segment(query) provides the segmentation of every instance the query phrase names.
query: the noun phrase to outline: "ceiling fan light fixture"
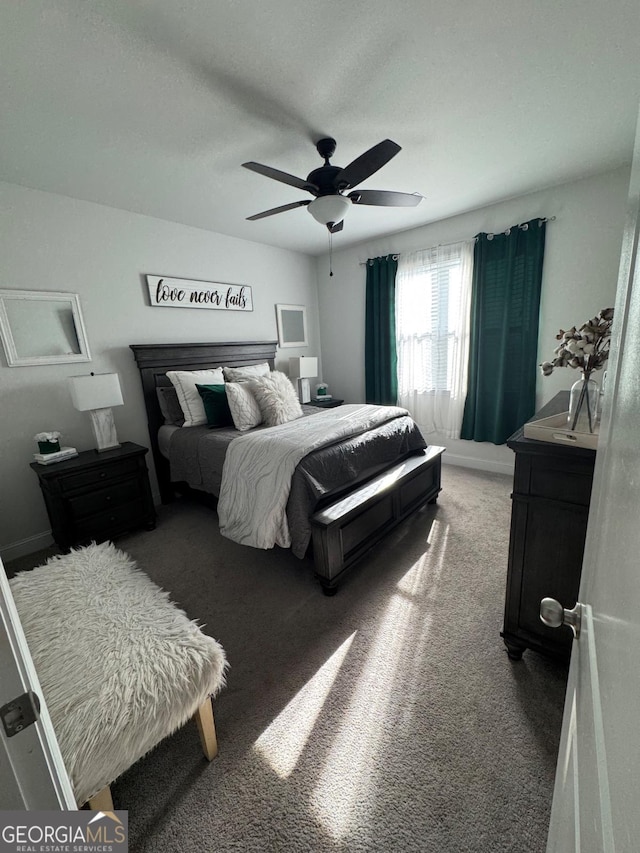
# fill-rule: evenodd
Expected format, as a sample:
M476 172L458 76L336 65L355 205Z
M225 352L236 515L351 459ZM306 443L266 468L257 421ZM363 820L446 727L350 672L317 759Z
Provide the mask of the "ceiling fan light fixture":
M306 191L316 198L310 201L303 200L279 206L248 217L250 221L258 220L291 210L305 205L316 221L325 226L332 235L344 229L343 219L351 205L364 205L380 207L414 207L423 199L420 195L400 192L373 190L356 190L347 194L346 190L351 189L369 178L401 150L400 146L387 138L371 148L343 168L330 164L336 145L335 139L327 137L317 141L316 150L325 161L324 165L313 170L305 180L277 169L252 161L241 164L246 168L280 182Z
M330 195L321 196L310 202L307 208L316 221L324 225L331 223L336 223L341 222L352 204L351 199L339 194L328 194Z

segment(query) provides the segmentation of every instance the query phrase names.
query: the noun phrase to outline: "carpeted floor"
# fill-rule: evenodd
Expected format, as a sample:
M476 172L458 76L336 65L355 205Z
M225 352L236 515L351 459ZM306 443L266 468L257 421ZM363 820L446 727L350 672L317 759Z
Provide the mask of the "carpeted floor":
M185 501L161 508L157 530L127 536L116 542L225 648L231 665L227 685L214 705L221 755L210 765L203 759L193 723L165 741L112 786L116 808L129 809L131 853L176 853L187 850L310 853L325 851L414 851L418 853L542 853L545 848L567 668L529 652L517 664L508 660L501 637L510 516L511 478L445 466L439 504L420 511L366 557L334 598L323 596L309 565L282 551L254 551L225 540L218 533L215 512ZM14 572L42 562L43 553L9 564Z

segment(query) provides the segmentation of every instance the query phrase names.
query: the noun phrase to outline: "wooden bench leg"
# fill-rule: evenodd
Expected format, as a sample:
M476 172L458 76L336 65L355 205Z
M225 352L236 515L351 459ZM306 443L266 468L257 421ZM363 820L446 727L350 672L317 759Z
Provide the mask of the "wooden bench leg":
M194 716L198 729L203 750L206 758L210 761L218 754L218 747L211 699L207 698L197 711Z
M196 712L194 716L198 729L203 750L206 758L211 761L218 754L218 747L211 699L209 697ZM110 787L106 786L87 801L87 804L91 810L102 811L114 811L114 807Z
M111 793L110 786L106 786L87 801L88 805L91 810L101 811L103 812L114 811L114 807Z

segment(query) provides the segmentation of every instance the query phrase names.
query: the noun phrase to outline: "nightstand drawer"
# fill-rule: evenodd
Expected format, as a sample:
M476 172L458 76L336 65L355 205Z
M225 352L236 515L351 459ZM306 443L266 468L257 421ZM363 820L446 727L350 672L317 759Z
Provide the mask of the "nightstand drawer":
M141 494L139 478L129 478L93 492L75 497L68 500L71 517L75 520L116 509L124 504L140 500Z
M77 541L99 540L109 538L117 532L138 526L143 518L144 506L137 501L120 506L108 511L97 514L77 522L74 526Z
M68 492L90 486L95 487L99 486L102 482L113 479L132 474L139 470L138 458L132 458L116 461L104 466L95 467L83 472L75 474L69 474L60 478L60 484L61 488L64 492Z

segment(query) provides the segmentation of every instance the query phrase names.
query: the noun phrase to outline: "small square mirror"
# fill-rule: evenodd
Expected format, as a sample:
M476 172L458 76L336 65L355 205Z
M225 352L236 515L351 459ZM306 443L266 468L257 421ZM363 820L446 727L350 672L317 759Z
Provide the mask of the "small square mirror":
M278 338L280 347L298 347L307 346L306 311L305 306L277 304L276 307L277 318Z
M28 366L74 362L91 361L78 295L71 293L38 291L0 290L0 330L8 366Z

